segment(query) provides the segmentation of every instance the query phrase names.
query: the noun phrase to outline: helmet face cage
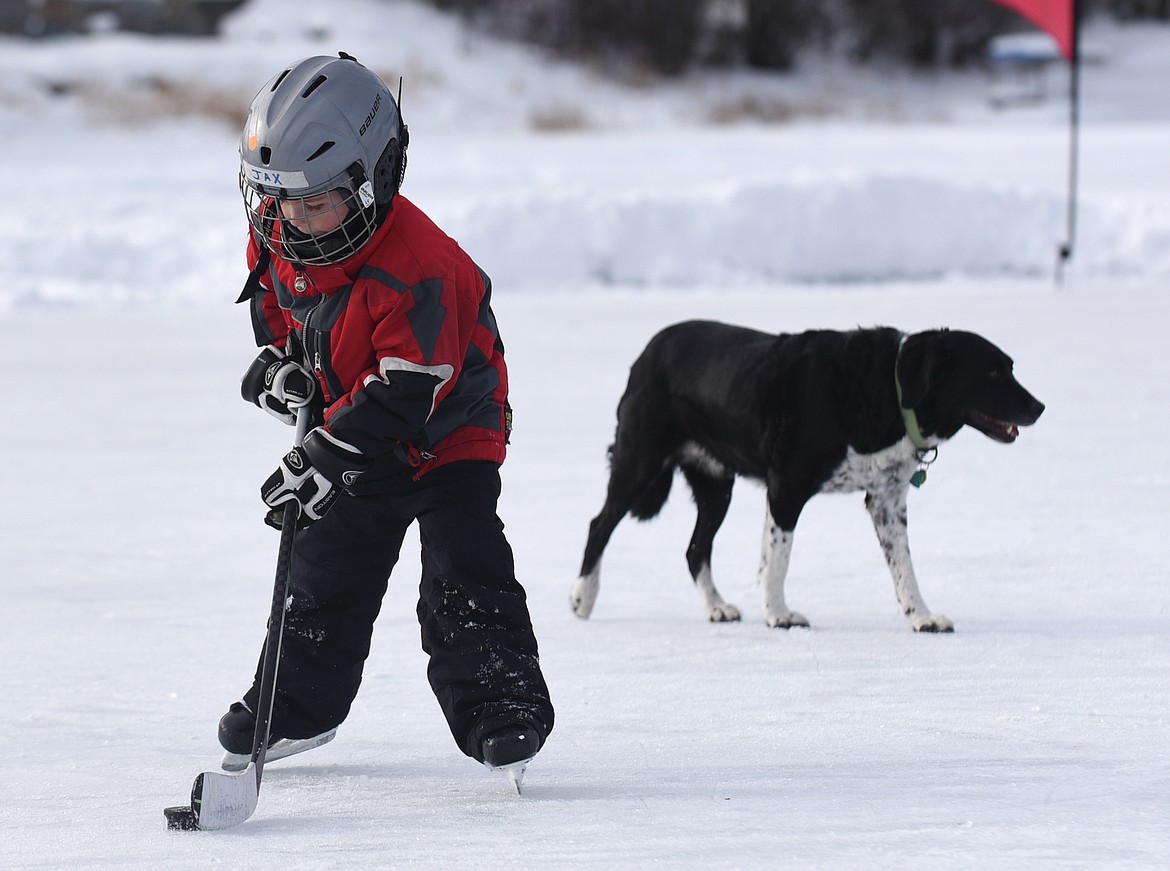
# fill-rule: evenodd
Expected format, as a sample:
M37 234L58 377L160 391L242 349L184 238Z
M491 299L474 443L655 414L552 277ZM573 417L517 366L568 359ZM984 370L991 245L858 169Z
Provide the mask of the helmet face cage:
M382 81L352 58L342 54L342 58L314 57L299 61L272 79L254 98L240 143L241 167L239 183L249 222L259 241L283 259L303 265L327 265L342 262L367 243L389 211L405 165L406 130L394 99Z
M372 237L378 226L375 204L367 183L363 183L356 194L347 186L308 196L275 197L258 191L241 176L240 185L249 221L260 242L282 259L307 266L328 265L338 263L355 253ZM365 206L359 205L364 193L369 203Z

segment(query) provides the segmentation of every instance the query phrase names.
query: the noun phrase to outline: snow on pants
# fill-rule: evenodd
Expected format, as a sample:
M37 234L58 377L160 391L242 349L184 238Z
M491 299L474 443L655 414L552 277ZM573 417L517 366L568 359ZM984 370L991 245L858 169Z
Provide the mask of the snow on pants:
M423 649L429 656L428 679L460 750L481 762L480 742L490 733L513 723L537 730L543 740L553 728L554 713L540 664L524 590L516 578L512 553L496 510L501 485L497 464L465 460L442 466L415 482L405 477L387 490L365 496L343 496L323 518L297 533L291 565L292 602L286 619L272 728L274 736L308 737L339 725L346 717L359 688L375 622L408 527L417 519L422 551L422 575L417 609ZM255 711L261 668L244 701Z

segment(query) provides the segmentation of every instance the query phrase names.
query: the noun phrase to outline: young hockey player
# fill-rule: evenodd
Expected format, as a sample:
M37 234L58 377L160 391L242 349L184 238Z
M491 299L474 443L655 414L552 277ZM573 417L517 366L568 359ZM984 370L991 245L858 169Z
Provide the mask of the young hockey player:
M330 741L357 694L381 602L408 527L417 521L423 559L417 611L431 686L461 751L493 768L524 769L553 728L554 715L522 586L515 578L513 556L496 509L511 418L504 350L490 302L490 280L465 252L399 191L406 164L407 130L390 90L375 74L344 53L298 60L267 83L252 102L240 144L240 185L250 225L248 260L252 273L239 302L249 302L260 354L242 379L244 397L290 424L298 408L309 404L315 425L261 486L270 524L279 525L286 502L297 509L298 527L290 568L291 596L277 680L268 760L280 758ZM219 736L229 771L245 767L252 751L260 669L252 686L220 721Z

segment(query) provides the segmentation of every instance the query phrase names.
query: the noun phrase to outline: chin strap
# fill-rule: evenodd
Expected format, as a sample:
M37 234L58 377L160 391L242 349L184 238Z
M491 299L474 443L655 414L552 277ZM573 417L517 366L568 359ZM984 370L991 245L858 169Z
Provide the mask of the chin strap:
M271 261L271 256L267 247L261 247L257 263L250 273L242 291L236 302L238 304L248 301L258 294L265 291L260 282L261 278L268 269Z
M903 406L902 399L902 389L898 375L898 363L900 359L901 343L896 357L894 378L897 400L907 435L917 450L918 465L910 480L911 486L920 487L927 479L927 467L937 459L938 452L937 447L929 444L921 431L915 410Z

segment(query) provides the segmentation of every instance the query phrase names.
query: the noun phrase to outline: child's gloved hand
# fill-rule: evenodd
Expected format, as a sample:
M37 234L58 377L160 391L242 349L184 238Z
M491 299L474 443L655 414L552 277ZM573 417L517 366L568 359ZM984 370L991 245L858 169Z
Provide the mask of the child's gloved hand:
M320 426L307 433L301 446L295 447L285 455L276 471L261 486L261 497L273 509L283 509L286 503L292 502L297 511L298 528L302 528L324 516L344 489L352 485L372 464L370 460L352 446L333 437ZM279 526L278 519L282 521L283 511L273 511L266 520L270 525Z
M316 380L309 371L274 346L270 345L264 348L246 371L241 381L241 393L244 399L257 405L278 419L289 425L295 425L295 411L311 401L316 391Z

